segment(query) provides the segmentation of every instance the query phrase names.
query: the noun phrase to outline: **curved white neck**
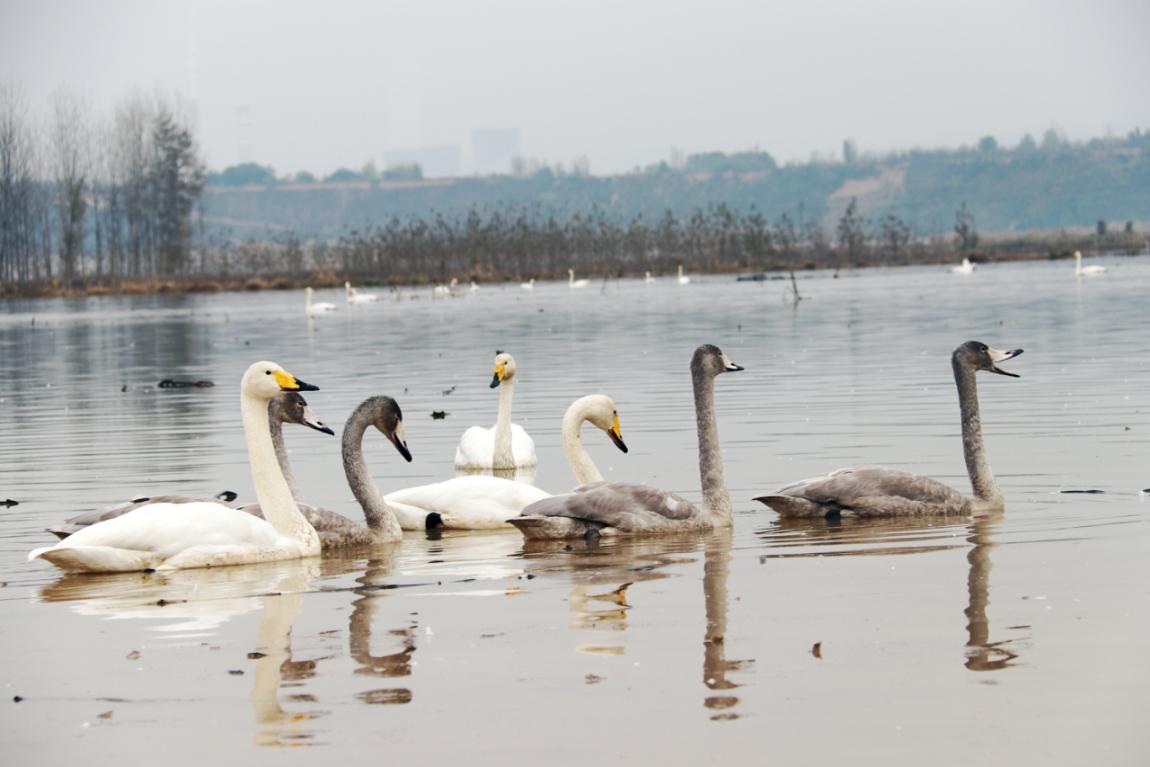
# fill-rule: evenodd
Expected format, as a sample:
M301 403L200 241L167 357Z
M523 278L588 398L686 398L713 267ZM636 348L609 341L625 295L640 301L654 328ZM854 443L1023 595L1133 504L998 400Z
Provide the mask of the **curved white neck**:
M497 469L515 468L515 462L512 448L511 419L513 392L515 378L504 379L500 385L500 397L497 421L495 426L492 468Z
M562 426L562 441L565 454L571 469L578 483L583 484L602 481L603 477L592 459L583 446L581 440L581 426L588 416L583 408L569 407L564 416Z
M304 548L311 553L319 553L320 543L315 530L299 510L277 461L275 450L270 433L267 401L241 392L241 411L254 489L266 520L280 533L301 543Z

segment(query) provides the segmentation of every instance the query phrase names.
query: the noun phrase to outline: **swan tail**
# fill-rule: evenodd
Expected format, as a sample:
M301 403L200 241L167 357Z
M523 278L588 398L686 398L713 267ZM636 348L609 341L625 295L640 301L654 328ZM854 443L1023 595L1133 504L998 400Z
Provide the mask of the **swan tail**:
M818 516L823 516L826 512L821 505L805 498L787 495L763 495L752 499L766 505L783 516L805 517Z
M66 571L77 572L128 572L154 569L157 563L154 557L145 552L104 546L81 546L71 547L57 546L34 549L28 556L29 561L39 558L47 561Z

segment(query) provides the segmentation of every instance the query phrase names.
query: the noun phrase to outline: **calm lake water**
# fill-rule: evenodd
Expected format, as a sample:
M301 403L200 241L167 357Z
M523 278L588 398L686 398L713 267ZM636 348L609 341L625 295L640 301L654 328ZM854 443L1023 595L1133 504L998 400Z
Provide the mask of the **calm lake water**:
M260 763L279 748L278 761L398 759L406 763L615 763L637 755L679 764L770 757L784 764L992 763L1145 765L1150 754L1144 707L1150 684L1150 498L1138 493L1150 485L1150 259L1102 259L1110 273L1080 281L1069 262L993 265L964 278L938 267L802 275L798 307L784 300L784 282L737 283L730 278L593 283L581 291L557 284L490 287L454 300L419 299L348 308L337 291L319 292L340 310L315 322L304 318L302 294L267 293L0 302L0 496L21 502L0 512L0 742L7 765L162 757L168 765ZM237 381L249 362L269 358L322 389L308 400L336 428L363 397L390 393L404 408L411 465L377 434L368 434L367 457L384 491L452 476L453 449L466 426L494 423L498 394L488 388L495 349L513 352L520 366L513 419L534 435L540 458L536 484L554 492L574 485L560 448L559 420L573 398L598 391L614 396L630 453L624 456L590 425L583 438L607 478L644 481L700 499L688 358L700 342L713 342L747 370L716 381L718 422L735 510L733 531L674 539L526 547L519 533L407 537L400 545L317 561L148 575L68 576L25 553L50 541L46 525L138 494L251 492L238 410ZM750 498L785 482L857 463L890 464L931 475L967 492L949 353L968 338L1027 352L1007 366L1023 377L978 376L988 451L1008 505L1000 519L786 523ZM359 511L342 477L338 439L288 426L286 436L305 500L357 518ZM162 378L211 379L214 389L160 390Z

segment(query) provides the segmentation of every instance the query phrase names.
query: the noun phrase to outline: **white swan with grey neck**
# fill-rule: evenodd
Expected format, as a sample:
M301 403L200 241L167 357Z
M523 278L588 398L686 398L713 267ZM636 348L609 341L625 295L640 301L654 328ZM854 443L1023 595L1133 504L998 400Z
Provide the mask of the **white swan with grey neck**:
M496 425L491 428L472 426L465 431L457 448L454 465L456 469L467 471L486 470L510 470L537 466L537 461L534 441L521 426L511 423L512 402L517 370L516 362L511 355L503 351L496 351L490 388L500 387L499 406Z
M248 368L241 382L241 411L253 485L267 517L266 521L217 502L148 504L122 516L87 527L52 546L33 550L28 559L42 558L66 570L86 572L115 572L181 569L253 563L316 556L320 551L319 536L298 509L276 460L269 429L267 402L284 391L305 391L319 388L299 381L273 362L258 362Z
M964 455L973 492L972 498L931 478L888 467L865 467L840 469L827 475L790 484L770 494L755 498L784 516L805 517L863 517L929 515L966 515L1003 509L1003 497L990 468L983 441L975 375L978 369L1012 377L1019 376L999 368L997 364L1022 354L1022 349L1000 351L980 342L970 341L959 346L952 354L952 367L959 396Z
M732 524L732 510L721 459L713 402L714 378L723 373L744 369L729 360L719 348L712 345L702 345L695 350L690 366L694 390L703 503L700 507L675 494L646 485L615 482L595 482L581 486L571 493L545 499L525 508L519 516L508 519L529 539L558 539L600 534L654 535L727 527Z

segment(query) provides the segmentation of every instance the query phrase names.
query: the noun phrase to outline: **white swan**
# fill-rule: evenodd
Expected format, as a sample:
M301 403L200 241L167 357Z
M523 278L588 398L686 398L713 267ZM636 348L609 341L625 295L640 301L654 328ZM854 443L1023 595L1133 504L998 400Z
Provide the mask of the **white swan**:
M301 558L319 554L320 538L297 507L277 462L269 430L268 401L284 391L307 391L319 388L299 381L273 362L257 362L248 368L241 382L241 412L255 491L268 518L268 522L223 504L211 502L179 504L159 503L145 505L123 516L85 528L52 546L33 550L28 559L42 558L68 571L106 572L207 567Z
M964 257L960 265L950 267L952 272L952 273L966 275L974 274L976 267L967 257Z
M306 312L309 317L316 317L336 310L335 304L327 302L323 302L313 303L313 289L309 286L305 288L306 300Z
M887 467L865 467L840 469L827 475L790 484L768 495L755 498L784 516L809 517L862 517L928 515L962 515L1003 509L1003 498L989 466L983 443L975 377L976 371L983 370L1011 377L1018 375L999 369L996 364L1023 354L1021 349L1000 351L974 340L957 347L952 355L952 368L958 390L964 455L974 496L968 497L949 486L927 477Z
M530 277L529 281L520 283L520 287L525 290L534 290L535 284L535 279Z
M703 495L703 507L697 507L678 495L645 485L614 482L595 482L578 487L571 493L541 500L524 509L520 516L509 519L528 539L552 539L604 534L652 535L727 527L732 525L732 512L729 493L725 482L714 415L713 392L714 378L723 373L744 369L731 362L719 348L712 345L702 345L695 350L691 363L696 413L700 472Z
M569 277L569 288L585 288L590 282L586 279L582 279L576 280L574 276L574 269L568 269Z
M511 406L517 369L514 357L502 351L497 351L494 362L491 388L501 387L497 424L491 428L472 426L465 431L457 448L454 465L456 469L471 470L481 470L494 469L506 470L537 466L535 443L522 427L511 423Z
M378 293L361 293L355 288L351 286L350 282L345 282L346 298L348 304L351 305L371 303L379 301L381 297Z
M458 282L458 278L452 278L449 284L445 285L442 284L434 286L432 293L433 298L445 298L453 296Z
M655 283L656 279L650 271L646 271L644 280L646 284L650 284Z
M678 274L677 281L679 285L686 285L691 282L691 278L683 274L683 266L679 264L678 269Z
M470 530L503 529L510 527L507 520L531 504L549 497L550 493L524 483L498 477L475 475L454 478L440 482L394 491L383 497L404 530L421 530L439 527ZM613 401L605 395L592 395L576 400L565 412L562 428L564 451L578 483L602 481L602 475L581 443L580 428L584 422L590 422L605 432L621 451L628 452L622 439L617 412ZM345 462L349 456L345 449Z
M1076 262L1076 267L1075 272L1076 276L1095 276L1103 274L1107 272L1107 267L1100 265L1089 265L1084 267L1082 264L1082 256L1080 251L1075 251L1074 255Z
M469 284L469 292L474 293L479 291L480 287L473 279Z

